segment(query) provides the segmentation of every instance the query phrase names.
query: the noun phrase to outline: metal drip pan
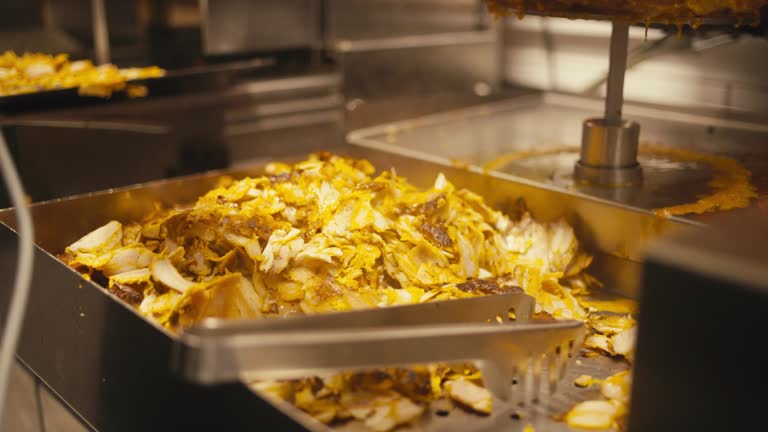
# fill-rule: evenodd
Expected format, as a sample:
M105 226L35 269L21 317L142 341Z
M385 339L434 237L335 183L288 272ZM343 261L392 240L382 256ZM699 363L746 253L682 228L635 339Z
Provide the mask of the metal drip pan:
M551 93L522 96L494 103L354 131L348 135L349 142L363 147L401 154L441 164L487 172L491 175L509 179L522 178L561 189L618 202L637 209L650 210L694 202L711 191L709 184L715 174L709 164L677 157L676 152L732 158L752 173L750 180L759 195L768 194L768 148L764 144L768 139L768 127L763 121L738 119L718 111L683 112L656 106L627 103L624 109L625 117L641 124L639 161L643 169L643 183L636 187L622 188L586 186L574 183L572 175L574 164L578 160L583 118L600 114L604 104L601 99Z

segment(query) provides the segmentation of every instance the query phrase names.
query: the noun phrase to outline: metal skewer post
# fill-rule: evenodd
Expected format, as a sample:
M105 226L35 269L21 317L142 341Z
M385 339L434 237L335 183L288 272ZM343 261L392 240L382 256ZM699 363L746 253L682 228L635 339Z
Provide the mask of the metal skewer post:
M93 34L95 57L96 63L100 65L105 64L110 62L110 52L107 17L105 4L105 0L91 0Z
M639 124L624 120L622 116L624 81L627 62L629 23L614 22L611 35L609 69L606 85L606 97L604 118L588 118L583 125L582 142L580 160L576 163L574 176L578 181L607 186L628 186L642 181L642 171L637 161L639 134Z
M610 42L609 69L607 80L605 111L605 116L606 124L612 126L617 126L621 125L624 87L624 82L628 52L628 43L629 25L624 23L614 23Z

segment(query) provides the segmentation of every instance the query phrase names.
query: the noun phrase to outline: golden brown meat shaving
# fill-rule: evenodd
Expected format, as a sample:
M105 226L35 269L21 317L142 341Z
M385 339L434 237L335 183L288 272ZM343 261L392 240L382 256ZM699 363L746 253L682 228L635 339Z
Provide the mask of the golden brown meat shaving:
M440 174L431 188L420 190L390 170L375 176L370 162L319 153L295 165L271 163L262 177L234 180L201 196L192 207L157 211L139 223L109 222L68 247L61 259L136 307L149 318L170 329L179 330L205 318L276 317L399 305L494 294L521 289L537 299L537 312L548 317L586 319L588 315L569 288L595 284L583 271L592 259L580 249L572 228L563 220L540 224L521 208L514 220L489 207L477 193L455 187ZM461 406L484 414L491 410L491 399L477 371L468 366L429 365L426 369L387 370L383 395L374 384L357 386L356 375L338 375L316 380L298 380L258 385L328 423L356 417L378 430L387 430L422 414L426 402L447 397Z
M457 189L441 175L430 189L419 190L391 171L373 177L374 168L367 162L328 155L317 155L295 165L270 164L264 177L242 179L204 194L192 207L162 211L137 224L124 225L114 220L92 232L66 249L65 261L86 273L99 272L114 290L140 292L141 301L133 294L127 296L147 315L173 330L194 323L206 316L243 317L280 316L369 308L499 293L518 288L536 297L540 309L556 318L586 318L585 311L559 279L577 277L591 260L580 250L571 226L561 220L545 224L534 221L527 212L516 222L487 206L481 197L465 189ZM213 309L206 302L217 303Z
M538 15L588 19L609 17L637 22L657 23L696 24L701 18L718 18L722 17L753 18L758 17L760 8L768 4L767 0L649 0L645 1L629 0L538 0L534 1L520 0L485 0L491 11L499 15L514 13L521 17L527 13L534 13Z
M580 378L585 387L600 383L602 396L606 399L598 400L590 400L579 403L574 406L563 416L569 426L577 429L604 430L612 428L622 430L622 426L626 420L631 390L631 376L630 371L623 371L601 380L588 377Z

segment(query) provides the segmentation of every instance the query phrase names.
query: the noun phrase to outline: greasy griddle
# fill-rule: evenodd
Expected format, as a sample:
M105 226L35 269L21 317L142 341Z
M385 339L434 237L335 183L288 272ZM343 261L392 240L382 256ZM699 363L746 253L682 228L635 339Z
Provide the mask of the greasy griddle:
M20 360L93 429L107 431L164 430L329 430L295 408L283 403L270 403L239 382L213 386L197 386L170 371L171 352L180 344L180 337L151 322L106 290L87 280L53 257L77 238L112 219L127 221L140 219L159 203L167 206L188 202L215 186L223 173L209 174L151 183L32 205L36 233L35 272L25 325L18 353ZM649 238L639 232L660 234L686 225L673 220L661 225L650 213L632 210L598 200L520 181L511 181L373 150L350 149L351 156L368 158L379 170L392 167L419 187L428 186L441 171L459 187L467 187L485 196L489 204L502 210L522 196L535 216L546 221L565 216L574 226L586 249L596 254L595 265L609 265L615 278L607 284L612 288L631 283L639 263L609 255L621 244L630 254L643 249ZM558 395L546 406L541 406L540 422L551 424L550 430L567 430L565 425L552 421L549 415L563 412L575 402L598 396L598 389L577 389L568 383L582 372L602 379L628 366L602 357L585 358L570 369ZM514 409L497 401L495 415L483 417L454 410L447 417L429 416L409 430L475 430L522 429L527 422L511 418ZM11 284L16 250L13 209L0 211L0 283ZM225 173L237 177L262 173L261 165L246 170ZM364 430L359 423L348 423L341 430ZM0 297L0 308L7 307L8 297Z

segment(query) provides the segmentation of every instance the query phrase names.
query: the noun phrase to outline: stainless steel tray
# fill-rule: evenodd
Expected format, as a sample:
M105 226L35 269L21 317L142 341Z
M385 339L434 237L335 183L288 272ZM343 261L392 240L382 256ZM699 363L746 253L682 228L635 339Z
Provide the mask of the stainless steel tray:
M764 145L768 137L766 119L714 108L678 109L647 104L627 103L624 107L624 116L641 124L641 146L640 159L644 172L644 182L640 188L599 188L574 184L572 177L573 167L578 157L583 121L589 117L601 116L604 105L603 99L556 93L538 93L428 116L380 125L351 132L347 139L354 145L408 156L444 165L465 164L478 171L488 163L511 153L529 153L530 157L523 157L493 169L490 175L517 182L520 177L567 191L579 193L618 202L631 207L646 210L692 202L710 190L707 184L712 178L712 171L702 164L671 161L643 151L644 144L682 149L734 158L752 172L752 182L761 194L768 194L768 147ZM566 148L571 151L536 155L549 150ZM693 220L706 220L699 216L685 216Z
M288 404L268 402L240 383L197 387L170 372L171 353L180 338L142 317L135 310L64 265L54 256L84 233L111 220L135 220L153 209L155 202L171 205L190 201L214 186L221 175L259 175L261 165L239 171L221 172L118 189L32 205L36 234L36 268L18 358L93 429L107 431L166 430L300 430L328 430ZM484 195L492 206L503 209L522 196L536 216L545 220L564 216L573 224L587 248L596 253L596 270L604 269L608 287L629 292L638 280L639 261L650 238L690 224L675 220L660 222L647 212L633 210L582 195L568 193L523 180L512 181L378 151L352 148L349 153L367 158L380 169L394 168L419 186L430 184L440 171L455 183ZM432 422L412 426L431 430L522 429L523 422L510 419L508 410L498 408L492 417L480 417L459 412L446 418L431 416ZM17 237L14 231L14 209L0 210L0 276L5 286L10 286L14 272ZM539 409L545 417L565 410L575 401L596 396L597 390L587 390L565 385L555 398ZM627 366L604 358L582 358L581 365L571 369L568 380L583 372L602 378ZM0 306L7 309L8 289L0 293ZM550 430L565 430L563 424L552 422ZM360 428L351 423L342 429ZM625 258L615 256L619 249Z

